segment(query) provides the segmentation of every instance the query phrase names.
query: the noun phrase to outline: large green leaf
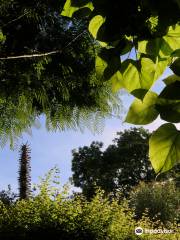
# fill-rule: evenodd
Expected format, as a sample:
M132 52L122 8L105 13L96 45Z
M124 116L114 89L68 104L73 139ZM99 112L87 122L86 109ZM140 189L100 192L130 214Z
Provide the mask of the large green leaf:
M156 173L161 173L167 171L173 167L176 163L180 162L180 133L173 124L168 123L163 125L160 128L154 132L151 137L149 143L150 148L149 150L150 160L154 169Z
M162 91L158 97L156 108L160 114L161 118L166 121L176 123L180 122L180 91L179 93L180 87L180 82L178 81L176 81L166 86Z
M172 103L168 103L168 102L165 104L166 103L162 104L158 104L157 103L156 108L160 115L161 119L162 119L169 122L178 123L180 122L180 102Z
M135 60L129 59L123 62L121 66L121 73L123 78L122 83L123 87L128 91L131 92L136 89L141 88L139 72L137 62Z
M158 59L157 57L155 64L151 59L147 58L143 57L142 59L141 57L141 82L142 80L141 88L149 89L153 84L163 73L167 66L168 60L166 59Z
M147 54L149 55L158 56L162 58L170 56L174 51L180 48L180 25L176 25L176 26L173 27L173 26L170 27L168 33L164 37L151 40L140 41L138 44L138 51L141 53Z
M156 101L158 96L156 93L152 92L148 92L145 96L143 100L144 101L142 101L138 99L135 100L130 107L127 115L125 121L126 122L139 125L148 124L155 120L156 119L158 115L158 111L155 108Z
M176 50L170 55L173 57L180 57L180 48Z
M180 76L178 76L174 74L173 75L166 77L168 78L163 79L163 81L164 81L166 85L172 84L173 82L180 81Z
M97 34L99 29L104 22L105 22L105 18L104 17L100 15L96 15L96 16L92 18L89 24L89 31L95 39L97 38ZM104 47L105 46L107 45L105 42L99 41L100 45Z
M171 69L176 75L180 76L180 58L177 58L170 67Z
M163 98L169 100L180 100L180 81L177 81L173 82L173 83L166 86L162 91L159 96L159 98Z
M116 72L120 70L121 63L119 53L115 48L105 49L107 48L102 48L99 54L98 54L105 62L106 60L107 66L107 67L104 71L104 76L106 80L109 80Z
M117 71L111 78L110 81L112 85L112 91L115 92L119 91L122 87L123 89L122 82L122 76L120 72L121 71Z
M101 81L107 80L111 83L113 92L117 92L121 87L122 89L122 76L120 72L116 70L117 65L119 63L120 65L120 59L119 62L118 63L116 62L117 60L118 59L114 59L113 63L114 62L116 63L115 66L111 68L111 71L109 71L108 61L98 56L96 58L96 65L95 63L96 71L96 75L97 79L103 80ZM114 72L112 71L115 70ZM108 79L106 78L109 77ZM110 72L107 72L108 71Z
M93 5L91 1L81 1L81 2L80 6L77 2L78 1L72 0L67 0L65 4L62 12L61 13L62 16L71 17L78 11L85 9L85 10L89 9L91 12L94 8Z
M121 70L122 75L123 79L122 84L125 89L130 93L137 89L145 89L149 90L153 84L161 75L164 71L167 65L167 60L157 61L155 64L151 59L144 57L143 57L138 61L137 61L130 59L126 60L122 63Z

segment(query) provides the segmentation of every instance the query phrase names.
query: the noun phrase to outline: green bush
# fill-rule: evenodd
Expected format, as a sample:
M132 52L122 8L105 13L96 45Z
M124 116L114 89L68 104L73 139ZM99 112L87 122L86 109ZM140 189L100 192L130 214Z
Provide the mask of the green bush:
M165 182L143 183L143 182L135 188L131 195L130 205L135 209L135 217L136 219L140 219L146 211L147 216L153 221L155 220L159 220L165 224L168 222L173 222L175 221L180 222L180 189L176 187L174 182L172 181L163 181Z
M60 189L53 185L52 186L53 180L50 178L54 171L50 171L47 175L45 179L42 179L41 184L37 186L37 190L38 194L34 195L28 200L20 200L11 205L6 205L2 202L0 202L0 239L5 240L25 240L36 239L69 240L135 240L140 238L134 233L135 227L140 226L143 228L154 229L154 225L145 215L141 220L137 221L133 218L134 212L129 208L127 199L119 203L116 199L110 200L104 197L104 193L102 191L98 190L94 198L90 201L87 201L82 195L69 197L67 185ZM152 235L142 234L141 239L158 239L169 240L169 236L158 234L157 238ZM175 222L168 226L171 230L176 228ZM171 234L172 240L177 239L175 234ZM54 183L58 183L56 178ZM49 182L52 180L51 185Z
M0 191L0 201L4 202L3 203L8 205L13 204L13 201L14 203L17 198L19 196L13 192L12 193L11 187L12 186L8 185L8 190L4 190Z

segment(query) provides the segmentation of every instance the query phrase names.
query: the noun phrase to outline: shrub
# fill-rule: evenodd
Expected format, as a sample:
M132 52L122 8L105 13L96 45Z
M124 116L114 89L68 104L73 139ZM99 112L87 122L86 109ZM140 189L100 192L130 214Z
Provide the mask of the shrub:
M8 185L8 190L4 190L0 191L0 201L4 203L5 204L9 205L13 203L17 198L17 193L16 195L13 191L12 193L11 187L12 186Z
M61 189L55 186L50 185L51 177L54 171L50 171L47 175L45 179L42 179L41 184L37 185L37 192L39 193L26 200L20 200L9 206L0 202L0 239L7 240L25 240L37 239L70 240L135 240L140 238L134 234L135 227L140 226L144 228L151 229L155 226L145 215L140 221L136 221L133 217L133 210L129 208L127 199L120 203L115 199L110 200L104 197L104 191L98 190L92 201L88 201L82 196L69 197L67 185ZM141 238L146 239L155 240L154 236L144 234ZM168 237L158 234L158 239L169 239ZM175 229L175 222L168 226L172 229ZM176 240L176 234L172 234L172 240ZM57 178L55 182L57 184Z
M147 216L153 221L155 220L159 220L164 223L176 221L180 222L180 210L179 212L180 204L180 192L179 188L176 187L174 182L172 181L163 181L165 182L143 183L143 182L138 186L137 186L131 194L131 197L130 204L135 210L135 217L136 219L140 219L142 217L145 212L147 212Z

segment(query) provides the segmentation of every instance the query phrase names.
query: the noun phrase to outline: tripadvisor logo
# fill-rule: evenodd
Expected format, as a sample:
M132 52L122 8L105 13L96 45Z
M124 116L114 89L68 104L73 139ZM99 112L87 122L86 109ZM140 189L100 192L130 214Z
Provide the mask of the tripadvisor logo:
M135 233L136 235L140 235L143 234L143 229L140 227L136 227L135 229Z

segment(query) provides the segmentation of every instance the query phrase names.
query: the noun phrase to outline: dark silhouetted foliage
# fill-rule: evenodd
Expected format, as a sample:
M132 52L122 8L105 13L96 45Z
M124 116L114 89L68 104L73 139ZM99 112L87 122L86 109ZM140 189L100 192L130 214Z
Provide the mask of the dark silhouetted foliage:
M74 150L73 151L72 167L73 175L72 179L75 186L82 188L84 195L88 197L92 197L94 193L97 186L101 187L107 193L119 191L123 193L126 197L132 188L132 187L136 185L141 181L150 181L155 178L155 174L151 166L148 155L148 141L150 135L148 131L142 128L132 128L126 131L117 133L118 137L113 140L115 144L109 145L105 151L100 150L104 144L97 142L93 142L89 147L87 146L78 149L78 151Z
M31 159L30 154L30 147L27 145L29 144L23 144L21 147L20 151L19 168L19 179L18 177L19 183L19 195L20 199L28 199L30 195L31 191L31 178L30 173L31 169L30 162Z

